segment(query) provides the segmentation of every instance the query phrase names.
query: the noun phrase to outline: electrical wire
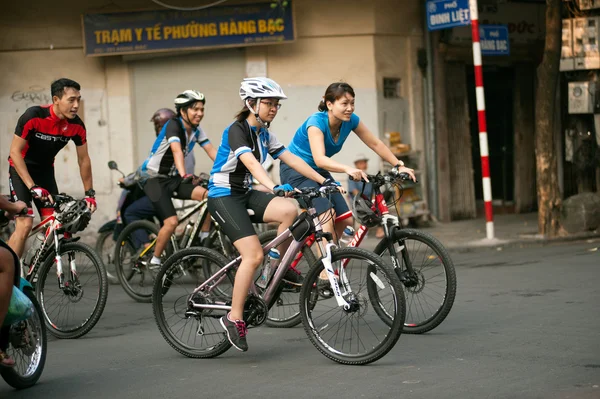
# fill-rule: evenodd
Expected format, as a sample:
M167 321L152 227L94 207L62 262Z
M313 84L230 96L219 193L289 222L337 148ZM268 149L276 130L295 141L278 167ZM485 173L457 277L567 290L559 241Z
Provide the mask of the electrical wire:
M174 10L183 11L194 11L206 9L220 4L225 2L229 0L220 0L214 1L214 2L207 5L194 7L183 7L173 6L162 2L158 0L150 0L153 2L163 7Z

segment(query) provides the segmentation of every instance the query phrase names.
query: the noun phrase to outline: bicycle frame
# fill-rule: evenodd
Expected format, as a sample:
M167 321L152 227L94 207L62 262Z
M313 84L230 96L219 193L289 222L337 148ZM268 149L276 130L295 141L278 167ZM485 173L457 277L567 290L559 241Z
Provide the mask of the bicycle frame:
M400 226L398 217L390 214L389 209L382 193L379 187L374 185L375 199L372 209L380 214L382 218L381 226L383 226L385 237L391 238L390 226ZM361 225L350 242L346 247L359 247L369 230L368 226ZM394 269L398 269L400 265L397 258L397 254L392 241L388 239L388 247L392 264ZM404 247L401 247L402 256L408 270L412 273L412 265ZM305 240L305 245L310 248L314 243L316 239L314 233ZM290 267L296 267L299 262L302 258L302 253L300 250ZM345 268L349 260L345 259L341 265Z
M204 220L204 215L206 212L207 204L207 200L203 200L198 203L192 206L190 210L187 212L179 219L178 226L187 220L194 214L204 208L204 210L199 218L195 221L193 229L187 241L179 243L177 241L175 235L172 235L170 239L171 243L173 246L174 250L177 250L191 246L193 239L196 235L201 224ZM149 250L153 249L157 238L154 238L150 244L140 253L139 257L143 257Z
M262 294L262 296L255 283L251 284L250 289L250 293L262 298L269 309L277 299L276 292L288 268L292 265L297 254L305 244L304 241L299 241L293 239ZM210 292L212 288L216 286L226 277L226 273L231 269L239 266L241 260L241 256L239 256L227 264L197 287L189 296L189 302L194 309L206 309L231 310L231 306L226 304L200 304L194 303L193 298L195 294L206 291ZM280 234L273 240L263 247L263 254L265 255L273 248L279 245L293 236L292 230L307 218L312 217L312 227L315 231L314 235L320 235L322 230L318 216L314 208L311 208L306 212L301 213L290 227ZM325 268L338 305L348 309L350 306L343 297L334 271L331 262L331 248L335 247L335 244L329 243L324 249L322 243L318 240L318 245L322 252L326 254L322 259ZM347 291L350 292L346 277L342 270L340 279Z
M57 269L57 276L60 290L65 287L65 280L63 270L63 266L60 249L61 243L58 231L62 225L56 218L55 212L43 220L33 228L28 238L32 237L45 229L44 236L44 240L32 258L31 263L25 277L28 282L33 282L37 271L41 265L42 261L45 259L44 254L54 246L55 250L55 261ZM77 272L75 262L72 260L68 261L72 279L77 279ZM71 238L71 234L63 231L62 235L67 239Z

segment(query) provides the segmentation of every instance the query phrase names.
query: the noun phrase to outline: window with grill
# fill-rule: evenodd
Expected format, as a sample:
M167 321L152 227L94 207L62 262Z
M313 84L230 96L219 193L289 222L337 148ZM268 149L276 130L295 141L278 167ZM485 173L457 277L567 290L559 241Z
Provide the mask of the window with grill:
M400 78L383 78L383 84L384 98L400 98Z

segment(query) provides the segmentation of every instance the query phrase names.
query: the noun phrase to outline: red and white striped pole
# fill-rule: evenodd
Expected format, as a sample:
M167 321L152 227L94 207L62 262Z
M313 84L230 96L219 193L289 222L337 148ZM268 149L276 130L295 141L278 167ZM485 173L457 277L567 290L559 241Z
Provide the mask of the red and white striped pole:
M491 184L489 165L489 158L486 121L485 103L481 51L478 16L478 7L477 0L469 0L470 14L472 33L474 69L476 86L476 96L478 116L479 136L483 186L483 191L486 219L486 236L489 240L494 238L494 231Z

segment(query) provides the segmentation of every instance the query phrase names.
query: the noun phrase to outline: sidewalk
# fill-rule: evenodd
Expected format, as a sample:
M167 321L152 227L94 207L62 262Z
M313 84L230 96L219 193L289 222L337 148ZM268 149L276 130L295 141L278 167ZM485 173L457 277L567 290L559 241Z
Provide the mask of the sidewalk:
M470 220L455 221L448 223L431 222L429 227L418 227L418 229L425 231L437 238L447 249L456 250L465 250L486 247L498 247L516 245L541 244L591 238L600 237L600 230L590 232L548 239L538 234L537 219L537 213L529 213L525 214L507 214L494 216L495 238L489 241L486 237L486 225L484 217ZM374 233L370 231L368 239L375 240Z

